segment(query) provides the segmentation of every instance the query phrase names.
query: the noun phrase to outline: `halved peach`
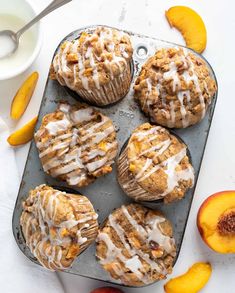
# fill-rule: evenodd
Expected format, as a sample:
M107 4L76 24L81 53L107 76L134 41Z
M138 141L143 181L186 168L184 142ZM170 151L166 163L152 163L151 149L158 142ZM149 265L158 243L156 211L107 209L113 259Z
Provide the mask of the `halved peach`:
M202 238L209 247L215 251L221 253L235 253L235 191L223 191L214 194L207 198L203 203L200 208L198 212L197 221L197 226L199 231Z

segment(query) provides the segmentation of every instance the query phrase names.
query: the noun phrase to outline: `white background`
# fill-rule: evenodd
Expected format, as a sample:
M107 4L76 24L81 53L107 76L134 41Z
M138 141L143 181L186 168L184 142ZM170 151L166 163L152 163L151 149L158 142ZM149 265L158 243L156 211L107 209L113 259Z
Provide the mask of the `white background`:
M75 29L92 24L106 24L159 38L184 44L182 37L176 30L170 29L164 15L165 10L174 5L186 5L196 10L201 15L205 22L208 34L208 41L207 48L204 54L213 67L217 76L219 85L219 96L198 182L183 244L173 275L183 273L196 261L210 261L213 267L213 273L208 285L201 292L214 293L235 293L235 277L234 273L235 255L219 255L209 250L202 241L196 228L195 222L197 211L204 198L217 191L235 189L235 158L234 154L235 146L235 70L235 40L234 36L235 28L235 20L234 16L235 2L231 0L180 0L74 0L70 4L54 12L42 21L43 39L43 46L39 57L32 67L24 74L12 80L0 82L0 115L5 120L12 130L19 127L37 114L40 104L47 76L50 63L54 50L62 38ZM15 124L9 119L9 112L11 100L24 78L33 70L37 70L40 75L38 86L25 114L20 121ZM67 293L89 293L91 289L103 285L99 282L71 275L60 273ZM123 289L127 292L146 293L163 292L164 281L145 288L139 289ZM17 163L21 175L23 170L29 145L16 149ZM38 12L51 1L45 0L29 0Z

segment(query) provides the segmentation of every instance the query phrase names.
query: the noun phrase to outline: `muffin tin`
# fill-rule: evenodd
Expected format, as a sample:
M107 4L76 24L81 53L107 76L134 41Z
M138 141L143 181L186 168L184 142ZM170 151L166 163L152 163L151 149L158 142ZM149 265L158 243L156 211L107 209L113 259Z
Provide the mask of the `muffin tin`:
M161 201L141 203L147 206L161 210L169 219L173 225L177 248L177 257L180 250L191 205L201 164L217 98L216 92L205 118L200 123L185 129L174 129L170 131L180 138L188 147L195 173L195 184L193 188L188 191L184 199L164 206ZM134 50L133 57L133 76L130 90L126 96L120 101L115 104L104 107L94 107L112 119L116 127L119 146L119 152L127 141L134 129L139 125L145 122L149 121L140 110L133 98L133 85L143 63L158 49L165 47L183 47L172 43L126 31L130 36ZM39 264L26 245L22 233L19 221L22 210L22 201L27 197L29 190L43 183L56 187L61 190L70 191L71 189L64 183L56 180L44 173L39 159L37 150L34 141L31 144L13 215L13 231L15 239L19 247L26 256L32 261ZM71 192L84 194L90 199L99 215L98 219L100 224L114 209L132 201L130 198L125 195L118 183L116 177L116 164L114 164L112 173L98 179L92 184L86 187L77 189L75 187ZM71 268L64 272L118 284L118 281L114 280L105 272L97 261L95 255L95 242L76 259ZM53 81L48 78L43 97L39 115L39 119L36 129L39 127L43 116L46 114L54 111L59 101L63 100L71 103L75 103L77 99L81 100L77 94L66 88L61 86L57 81ZM77 30L68 35L61 41L76 39L84 31L91 32L98 26L92 26ZM205 59L215 80L215 75L209 63Z

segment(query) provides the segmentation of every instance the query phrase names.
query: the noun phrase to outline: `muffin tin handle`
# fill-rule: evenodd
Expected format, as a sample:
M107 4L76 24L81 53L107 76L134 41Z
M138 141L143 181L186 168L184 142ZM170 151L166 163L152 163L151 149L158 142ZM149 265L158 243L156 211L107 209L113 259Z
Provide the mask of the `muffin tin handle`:
M73 0L54 0L38 15L33 19L17 32L17 37L19 38L22 33L23 33L45 16L56 9L72 1Z

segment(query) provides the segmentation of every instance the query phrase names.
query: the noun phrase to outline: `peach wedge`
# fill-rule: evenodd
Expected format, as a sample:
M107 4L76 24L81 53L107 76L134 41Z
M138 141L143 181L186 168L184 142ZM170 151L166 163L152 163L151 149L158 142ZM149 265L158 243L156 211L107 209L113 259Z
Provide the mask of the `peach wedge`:
M212 249L217 252L222 253L235 253L235 191L222 191L224 192L219 192L212 195L205 200L201 206L198 212L197 221L197 226L201 236L205 243Z
M34 130L37 122L38 116L36 116L21 128L10 135L7 140L10 145L15 146L21 145L26 143L33 139L34 134Z
M170 280L164 285L164 289L166 293L196 293L200 291L207 283L211 275L212 269L210 264L208 263L198 262L200 263L195 263L186 273Z
M26 109L33 94L38 80L38 76L39 76L37 72L33 72L24 82L19 89L16 94L12 102L10 115L12 119L16 120L20 118L22 116Z
M185 40L187 46L192 49L199 53L203 52L206 46L207 40L207 34L205 25L202 19L198 13L188 7L184 6L174 6L165 12L166 17L171 27L174 27L179 30L182 34Z

